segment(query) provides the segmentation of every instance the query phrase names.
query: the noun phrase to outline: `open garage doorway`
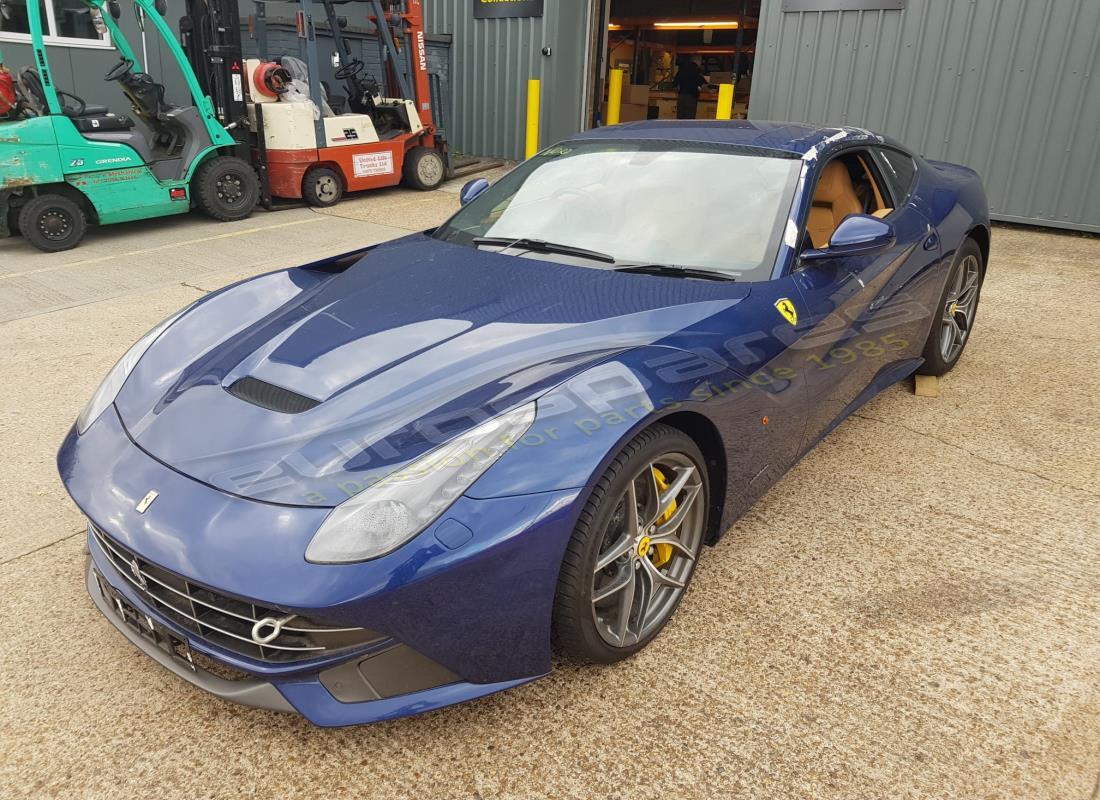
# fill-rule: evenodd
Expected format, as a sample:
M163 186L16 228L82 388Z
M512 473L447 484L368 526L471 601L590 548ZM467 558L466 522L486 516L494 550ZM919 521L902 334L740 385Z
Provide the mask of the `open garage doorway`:
M746 118L751 91L761 0L692 0L673 4L660 0L597 0L597 13L593 15L593 50L589 62L594 66L589 76L587 122L591 127L603 124L606 119L607 88L610 69L624 69L620 123L648 119L715 118L719 85L732 82L735 87L733 118Z

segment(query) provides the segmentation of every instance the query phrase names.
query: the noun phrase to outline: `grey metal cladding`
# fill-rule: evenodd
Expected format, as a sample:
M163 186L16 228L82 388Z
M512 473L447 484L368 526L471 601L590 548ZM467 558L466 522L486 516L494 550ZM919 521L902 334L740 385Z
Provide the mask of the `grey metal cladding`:
M1093 0L909 0L904 10L783 12L780 3L763 2L749 118L790 120L865 127L891 135L927 157L966 164L979 172L985 182L994 219L1100 232L1100 84L1097 72L1100 43L1100 3Z
M782 12L861 10L871 10L884 9L899 10L905 7L907 0L782 0Z
M425 23L428 34L453 34L451 53L452 116L448 123L449 138L456 151L476 155L522 159L524 154L524 124L528 78L538 78L542 83L541 142L545 145L577 131L580 126L584 80L583 69L584 32L592 0L557 0L545 3L544 16L490 19L474 19L472 0L425 0ZM547 57L541 53L543 46L550 46L554 55Z

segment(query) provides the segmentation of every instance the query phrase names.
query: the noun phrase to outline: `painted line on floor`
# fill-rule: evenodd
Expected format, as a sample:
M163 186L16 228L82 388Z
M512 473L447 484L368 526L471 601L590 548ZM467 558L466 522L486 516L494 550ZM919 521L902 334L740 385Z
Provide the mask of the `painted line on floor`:
M269 226L259 226L232 232L185 240L143 249L129 251L93 258L73 261L18 273L0 274L0 280L18 278L72 267L105 262L130 256L142 255L179 247L248 235L253 233L277 230L284 228L323 221L325 217L317 215L306 219L290 221Z

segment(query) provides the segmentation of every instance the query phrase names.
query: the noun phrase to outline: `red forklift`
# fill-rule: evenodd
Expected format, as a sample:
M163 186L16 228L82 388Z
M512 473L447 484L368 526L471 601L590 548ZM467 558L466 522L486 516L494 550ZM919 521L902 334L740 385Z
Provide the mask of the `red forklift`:
M244 59L236 0L188 0L188 13L180 22L184 49L224 125L249 131L253 160L261 181L261 203L270 208L276 198L299 200L321 207L337 204L345 192L406 184L425 191L437 188L450 174L448 148L433 119L421 0L299 0L295 18L300 52L296 55L268 53L266 2L255 0L255 12L249 19L249 29L262 59ZM366 20L376 29L383 55L382 81L366 74L363 62L356 58L342 30L348 21L336 13L336 6L366 8ZM327 54L347 95L347 110L338 114L332 110L321 76L322 53L318 34L331 36L334 52ZM322 6L328 29L315 27L316 6Z

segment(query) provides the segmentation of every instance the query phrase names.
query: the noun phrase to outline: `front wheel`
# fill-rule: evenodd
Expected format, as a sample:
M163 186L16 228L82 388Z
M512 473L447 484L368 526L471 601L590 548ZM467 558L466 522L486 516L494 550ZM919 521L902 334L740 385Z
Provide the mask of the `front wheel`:
M344 191L342 178L336 171L327 167L315 167L307 172L303 179L302 193L305 200L309 205L316 207L329 207L338 203L342 197Z
M583 662L612 663L634 654L659 634L678 606L699 557L707 528L708 484L705 462L696 444L682 432L660 423L641 433L624 448L595 486L580 517L563 559L554 607L555 640L566 655Z
M445 178L445 166L443 158L438 151L421 145L410 150L406 155L402 171L405 181L414 188L424 191L433 190L442 184Z
M19 213L18 228L29 242L43 252L58 252L74 248L80 243L86 233L87 225L86 215L78 203L72 199L58 194L47 193L37 196L25 204Z
M975 320L984 274L984 265L981 250L974 240L967 238L959 249L952 264L923 353L924 362L916 372L923 375L942 376L955 366L970 338Z
M251 214L259 200L259 180L251 165L242 159L231 156L220 156L211 159L200 166L192 180L192 196L197 206L208 216L221 221L234 221L244 219Z

